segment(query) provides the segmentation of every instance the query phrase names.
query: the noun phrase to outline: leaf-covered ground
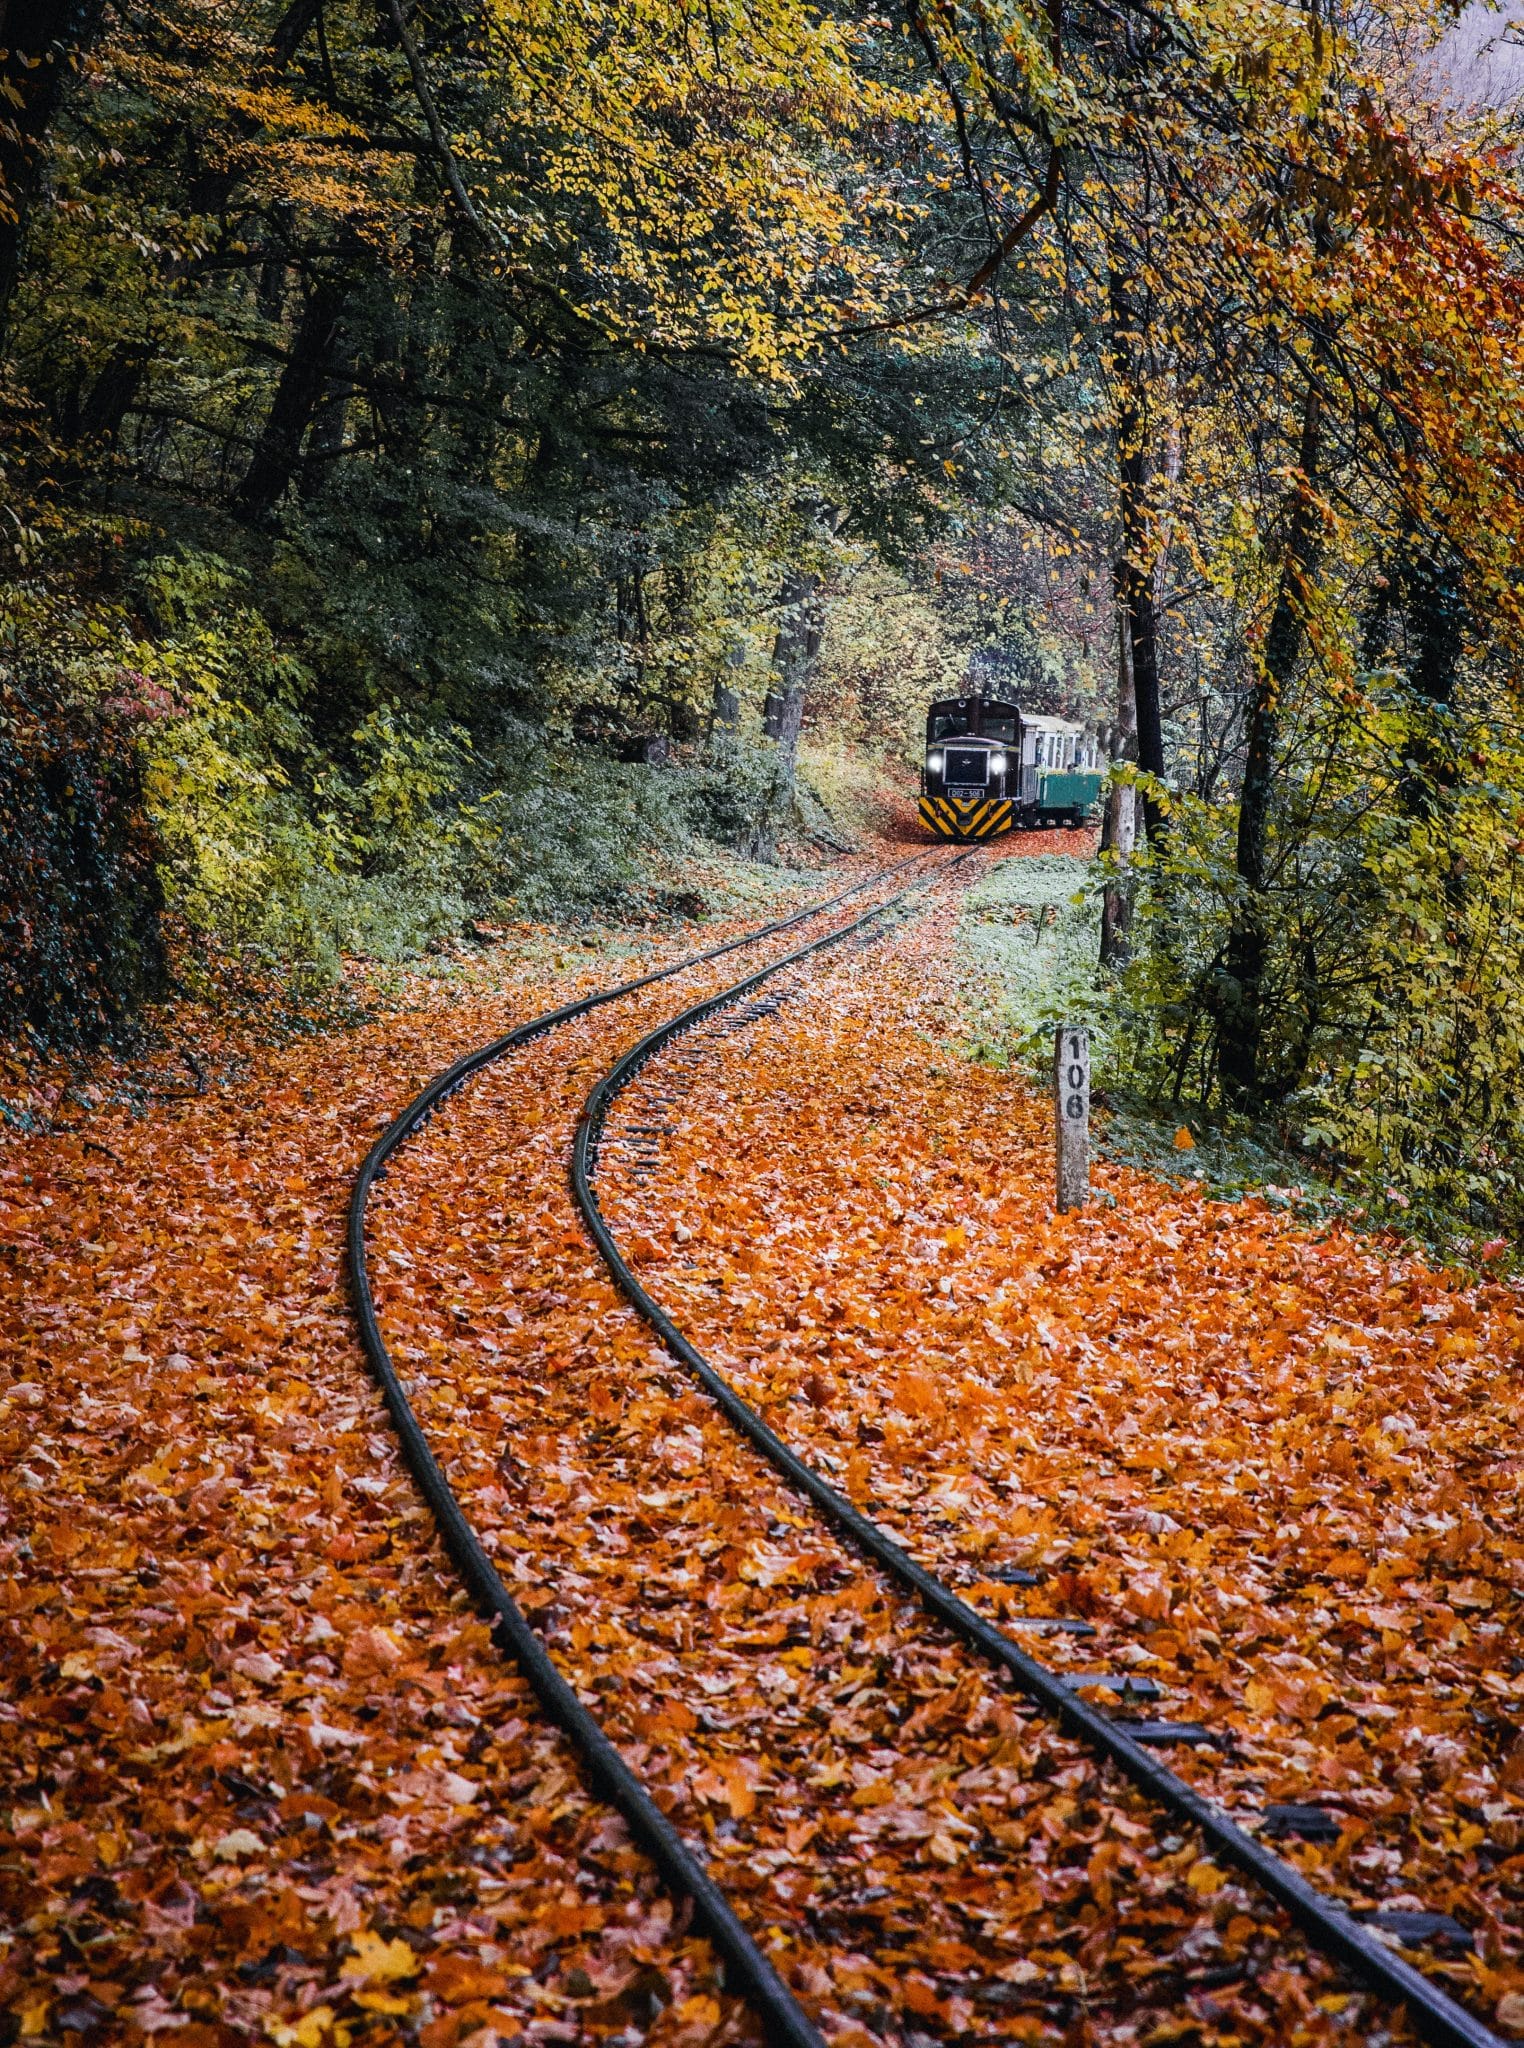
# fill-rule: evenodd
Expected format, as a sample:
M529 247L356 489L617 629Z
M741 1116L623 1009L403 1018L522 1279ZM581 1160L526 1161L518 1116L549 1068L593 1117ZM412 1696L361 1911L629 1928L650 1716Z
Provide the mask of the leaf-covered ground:
M142 1116L108 1108L68 1134L8 1137L0 1148L0 2008L0 2024L26 2040L321 2043L416 2033L432 2048L484 2024L532 2040L574 2040L579 2022L671 2042L712 2036L711 1964L602 1809L462 1602L405 1478L354 1339L340 1268L344 1208L353 1171L377 1130L442 1063L582 988L607 984L821 894L818 879L775 907L598 958L590 949L522 939L523 969L495 963L413 983L409 1003L362 1029L264 1051L247 1043L211 1049L205 1064L240 1069L232 1085Z
M1164 1711L1230 1738L1226 1752L1181 1751L1178 1767L1252 1825L1270 1804L1322 1804L1339 1828L1335 1844L1287 1844L1287 1854L1355 1909L1448 1912L1477 1936L1468 1960L1428 1960L1506 2032L1524 2031L1524 1682L1518 1380L1524 1305L1511 1287L1464 1285L1337 1229L1310 1235L1258 1202L1228 1204L1106 1164L1084 1215L1053 1215L1048 1108L1005 1077L942 1052L995 997L943 949L937 974L921 936L755 1024L691 1073L658 1166L608 1178L617 1217L649 1287L790 1441L828 1466L920 1555L1003 1616L1086 1619L1094 1638L1042 1632L1043 1653L1059 1667L1145 1674L1165 1690ZM1035 1589L1001 1583L1010 1568L1041 1575Z
M350 1330L338 1258L347 1181L376 1126L453 1055L614 971L589 955L581 974L465 977L366 1027L258 1058L238 1086L138 1121L104 1115L80 1138L10 1140L0 1152L6 1290L0 1601L0 2003L24 2038L200 2042L725 2041L751 2024L461 1602L398 1465ZM604 1157L604 1205L657 1293L782 1429L993 1613L1090 1619L1094 1641L1033 1637L1055 1663L1153 1674L1175 1714L1232 1733L1233 1752L1179 1763L1237 1810L1316 1798L1344 1823L1337 1845L1287 1849L1352 1903L1448 1909L1478 1933L1478 1954L1436 1966L1506 2033L1524 2019L1517 1955L1524 1687L1516 1666L1519 1302L1504 1288L1467 1289L1353 1239L1102 1168L1107 1205L1055 1220L1042 1112L1011 1079L958 1057L972 987L954 939L964 873L894 940L822 963L776 1014L689 1038L625 1097ZM643 1028L751 964L746 954L604 1011L481 1076L406 1151L373 1204L372 1251L384 1329L467 1504L566 1668L696 1841L828 2033L843 2042L1405 2040L1401 2025L1307 1954L1271 1911L1021 1704L830 1536L713 1414L614 1294L569 1201L566 1144L591 1082Z

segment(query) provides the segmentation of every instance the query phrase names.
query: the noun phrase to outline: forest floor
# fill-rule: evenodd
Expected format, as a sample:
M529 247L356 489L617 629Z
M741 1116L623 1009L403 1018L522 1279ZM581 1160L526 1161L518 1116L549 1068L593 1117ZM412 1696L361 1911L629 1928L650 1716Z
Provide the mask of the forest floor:
M1054 1215L1047 1111L1026 1083L988 1057L995 1019L1028 1015L999 929L1032 930L1017 863L1083 854L1079 836L1045 835L935 880L913 920L865 951L823 955L790 1000L645 1071L611 1123L600 1183L604 1212L653 1293L780 1432L975 1604L1010 1626L1083 1619L1095 1635L1029 1630L1045 1662L1152 1679L1171 1718L1204 1722L1225 1742L1169 1761L1251 1826L1272 1802L1317 1803L1335 1838L1277 1846L1353 1909L1453 1914L1474 1945L1411 1953L1503 2034L1524 2034L1524 1689L1518 1290L1433 1270L1410 1252L1103 1158L1088 1210ZM0 2008L22 2039L342 2047L358 2041L708 2043L752 2038L752 2021L462 1599L403 1469L356 1343L340 1259L348 1185L375 1133L445 1063L529 1016L826 893L827 878L798 876L694 929L518 936L403 979L364 1021L272 1045L228 1041L205 1094L133 1106L114 1082L71 1125L0 1142L0 1491ZM751 966L743 953L601 1010L482 1073L400 1156L371 1206L370 1239L382 1326L442 1459L507 1582L833 2043L1406 2042L1405 2023L1307 1951L1279 1914L1014 1696L813 1517L692 1387L613 1289L567 1193L566 1147L591 1084L642 1031ZM620 1149L632 1123L664 1128L654 1149Z

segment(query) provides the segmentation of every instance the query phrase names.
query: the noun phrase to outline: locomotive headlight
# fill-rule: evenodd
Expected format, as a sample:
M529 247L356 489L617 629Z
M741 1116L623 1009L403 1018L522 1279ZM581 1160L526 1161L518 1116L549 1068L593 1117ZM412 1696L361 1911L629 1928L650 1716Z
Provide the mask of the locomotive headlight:
M934 773L940 773L943 767L944 755L939 749L928 754L926 763L928 770Z
M1000 752L991 753L989 764L990 771L995 774L1000 774L1004 772L1007 764L1005 754Z

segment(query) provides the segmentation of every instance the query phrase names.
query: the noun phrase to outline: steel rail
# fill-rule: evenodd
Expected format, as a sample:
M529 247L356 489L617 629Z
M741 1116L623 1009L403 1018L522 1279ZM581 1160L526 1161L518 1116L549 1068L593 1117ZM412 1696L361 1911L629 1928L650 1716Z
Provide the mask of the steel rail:
M740 937L533 1019L453 1063L416 1096L374 1143L354 1180L346 1222L349 1281L362 1345L395 1431L405 1463L435 1521L450 1560L478 1608L491 1618L494 1643L518 1665L547 1717L580 1751L592 1789L618 1811L667 1884L692 1901L696 1920L712 1942L775 2048L827 2048L823 2038L738 1918L727 1899L553 1662L542 1639L512 1598L436 1458L380 1330L366 1255L366 1214L369 1197L391 1158L472 1075L530 1041L609 1003L825 914L876 882L884 882L926 857L920 853L866 877L837 895ZM806 953L840 941L903 899L899 894L811 945Z
M962 1640L1004 1671L1027 1697L1120 1768L1145 1794L1197 1829L1214 1850L1276 1900L1314 1945L1343 1964L1384 1997L1405 2007L1418 2034L1435 2048L1507 2048L1501 2039L1429 1978L1390 1950L1382 1940L1158 1760L1120 1725L1076 1695L1060 1675L1034 1659L906 1550L785 1443L725 1377L703 1356L639 1281L602 1214L593 1183L602 1128L612 1103L642 1068L678 1036L744 997L792 962L786 957L656 1027L620 1058L591 1091L579 1120L572 1157L571 1184L585 1221L617 1284L675 1359L686 1367L737 1430L856 1547L919 1597L924 1607Z

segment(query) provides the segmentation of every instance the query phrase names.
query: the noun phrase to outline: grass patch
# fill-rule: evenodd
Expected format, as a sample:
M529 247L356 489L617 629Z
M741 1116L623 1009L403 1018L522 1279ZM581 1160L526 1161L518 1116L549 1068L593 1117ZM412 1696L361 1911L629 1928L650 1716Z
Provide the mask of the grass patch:
M1008 858L996 864L965 898L958 936L959 956L967 971L963 1005L968 1036L959 1051L968 1060L1015 1072L1044 1092L1048 1089L1054 1032L1060 1024L1090 1028L1095 1116L1093 1137L1098 1153L1158 1179L1196 1182L1216 1198L1232 1200L1255 1194L1313 1224L1340 1214L1362 1220L1366 1212L1307 1166L1272 1130L1212 1121L1118 1089L1112 1053L1118 1017L1099 969L1100 897L1094 863L1079 856L1046 854Z
M1106 1006L1097 971L1100 908L1091 861L1071 855L1046 854L1000 860L965 897L959 928L959 952L970 973L968 1016L973 1037L963 1056L984 1064L1045 1076L1054 1030L1060 1023L1089 1025L1097 1059L1104 1039Z

